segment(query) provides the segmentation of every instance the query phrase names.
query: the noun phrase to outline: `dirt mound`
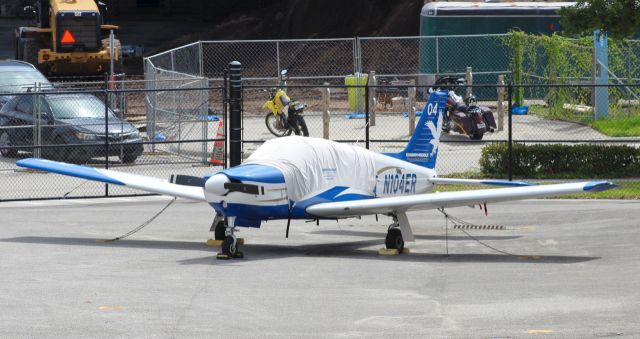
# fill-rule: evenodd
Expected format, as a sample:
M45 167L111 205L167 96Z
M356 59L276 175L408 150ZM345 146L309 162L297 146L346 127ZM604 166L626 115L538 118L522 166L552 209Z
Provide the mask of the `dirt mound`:
M275 1L253 0L244 0L241 5L234 6L218 1L205 2L199 6L193 6L193 13L173 13L168 16L161 13L144 15L146 21L133 24L131 15L121 14L113 18L115 23L122 25L122 41L135 40L130 43L146 44L148 55L200 40L292 39L353 37L418 35L420 12L423 2L419 0L401 0L397 1L379 0L283 0Z

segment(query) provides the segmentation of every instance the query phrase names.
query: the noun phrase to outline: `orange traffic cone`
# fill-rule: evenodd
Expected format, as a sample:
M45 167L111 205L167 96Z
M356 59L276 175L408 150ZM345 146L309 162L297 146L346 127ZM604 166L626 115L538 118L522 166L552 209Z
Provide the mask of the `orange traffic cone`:
M224 163L225 152L224 147L224 140L216 140L214 143L214 147L212 153L209 163L216 165L223 165ZM223 121L220 119L217 132L215 138L218 139L224 139L224 130Z

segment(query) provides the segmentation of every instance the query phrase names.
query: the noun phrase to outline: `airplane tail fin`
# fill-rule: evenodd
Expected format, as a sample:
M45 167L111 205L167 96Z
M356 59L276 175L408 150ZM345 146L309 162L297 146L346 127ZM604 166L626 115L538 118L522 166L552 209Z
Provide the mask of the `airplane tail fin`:
M437 91L431 93L420 118L417 124L413 134L404 150L398 153L386 154L390 156L416 164L425 167L433 169L435 168L438 151L438 145L442 129L443 118L445 113L446 105L447 93Z

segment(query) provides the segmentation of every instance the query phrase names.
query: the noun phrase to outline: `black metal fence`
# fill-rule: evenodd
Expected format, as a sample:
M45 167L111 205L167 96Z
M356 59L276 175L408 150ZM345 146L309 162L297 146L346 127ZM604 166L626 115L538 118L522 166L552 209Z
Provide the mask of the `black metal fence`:
M216 86L161 87L156 84L105 81L104 83L1 95L5 102L0 112L0 201L17 200L141 195L145 193L123 187L22 169L14 164L17 160L29 157L38 157L87 165L99 169L109 169L167 179L175 173L201 176L225 167L228 159L228 134L229 83L215 82ZM497 143L511 145L516 142L577 144L592 143L640 145L640 137L610 137L591 127L597 113L589 101L584 101L584 92L595 92L596 88L605 88L612 99L607 106L609 117L640 116L639 84L593 85L492 85L456 86L449 88L463 97L478 90L495 91L498 100L479 100L478 104L492 110L497 125L495 131L485 134L481 140L473 140L467 135L453 131L441 135L440 150L436 169L443 176L480 171L479 161L484 146ZM407 81L379 84L314 84L293 79L286 90L290 97L305 104L304 117L311 136L355 144L379 152L398 152L408 142L429 93L429 88ZM242 83L240 105L241 157L246 158L263 142L275 136L267 130L266 121L269 111L264 106L276 81L272 80L261 83ZM544 99L525 101L526 107L514 107L512 95L515 88L550 92ZM552 100L563 100L561 106Z

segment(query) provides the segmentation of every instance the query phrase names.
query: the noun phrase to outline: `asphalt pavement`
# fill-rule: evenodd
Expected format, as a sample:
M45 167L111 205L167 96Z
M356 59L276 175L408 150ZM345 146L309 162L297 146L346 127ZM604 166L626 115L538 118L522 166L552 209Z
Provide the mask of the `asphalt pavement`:
M178 200L145 229L119 242L100 242L123 234L143 223L171 200L162 197L56 201L7 202L0 204L0 292L0 338L42 337L141 337L164 338L226 337L362 337L547 338L640 337L640 294L639 201L536 200L489 205L489 217L476 208L455 208L447 212L475 225L493 225L495 229L458 229L450 223L446 233L444 220L438 211L411 212L410 216L417 239L408 255L378 256L390 219L385 217L311 223L293 221L289 239L284 239L286 221L270 221L260 229L243 229L240 235L246 239L244 259L224 261L214 259L216 249L205 246L213 211L205 204Z

